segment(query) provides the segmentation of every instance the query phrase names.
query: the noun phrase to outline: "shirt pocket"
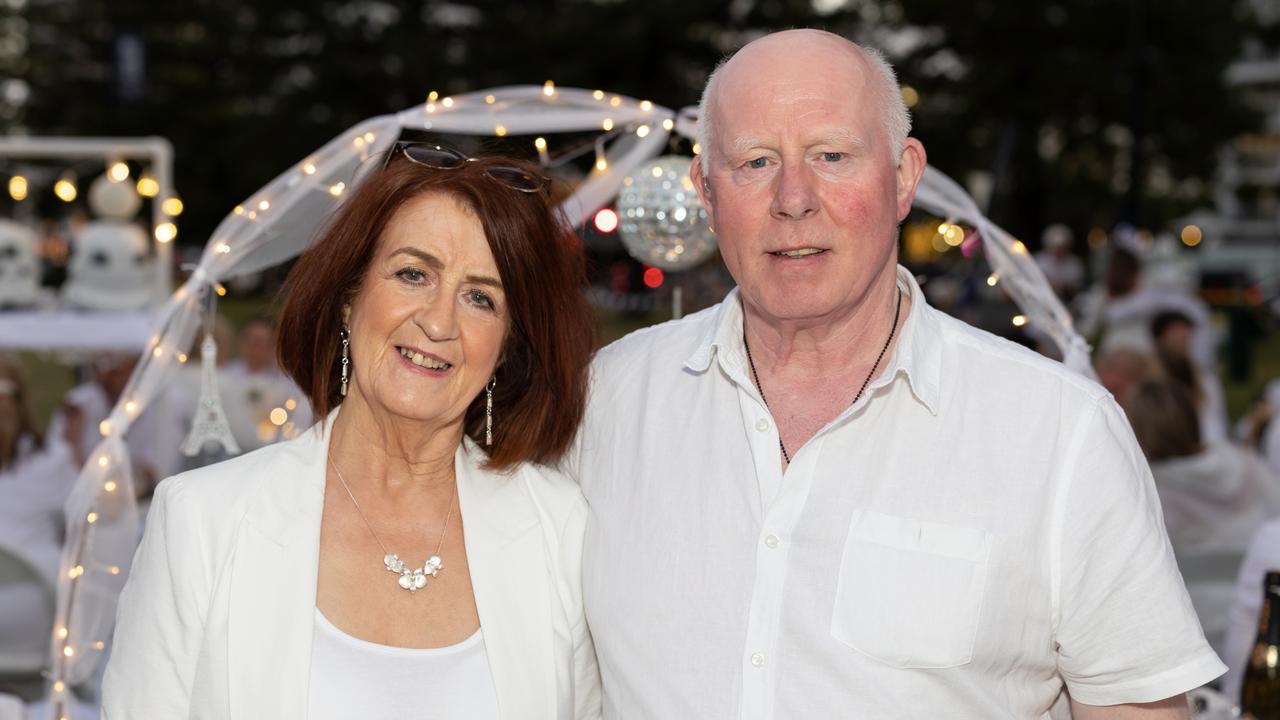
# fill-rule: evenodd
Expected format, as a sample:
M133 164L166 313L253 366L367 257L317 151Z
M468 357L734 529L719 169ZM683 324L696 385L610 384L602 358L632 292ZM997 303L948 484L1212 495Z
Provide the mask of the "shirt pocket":
M885 664L900 668L944 668L965 665L972 657L983 600L991 537L987 531L915 520L863 510L851 522L841 560L830 632L837 640Z

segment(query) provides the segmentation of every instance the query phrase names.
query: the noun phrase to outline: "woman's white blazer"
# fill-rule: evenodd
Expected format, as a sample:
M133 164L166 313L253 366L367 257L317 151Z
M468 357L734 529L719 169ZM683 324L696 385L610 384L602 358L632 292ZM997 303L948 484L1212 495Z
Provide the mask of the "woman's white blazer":
M216 720L304 720L308 700L321 522L331 417L295 439L168 479L158 486L144 535L119 603L115 638L103 688L103 717L110 720L193 718ZM573 482L545 468L526 465L506 476L481 469L483 454L467 440L457 452L455 464L467 559L502 720L598 717L600 711L599 673L584 616L581 591L581 549L587 506Z

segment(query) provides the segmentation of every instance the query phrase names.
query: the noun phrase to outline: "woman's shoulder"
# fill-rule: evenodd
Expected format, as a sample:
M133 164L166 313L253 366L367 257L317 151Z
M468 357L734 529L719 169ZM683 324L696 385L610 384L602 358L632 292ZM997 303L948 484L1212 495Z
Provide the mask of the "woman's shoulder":
M201 514L212 515L244 504L252 498L266 482L285 483L298 479L303 468L314 462L315 448L321 445L314 435L320 429L312 428L295 439L267 446L223 461L186 471L161 481L157 487L156 495L168 505L194 506L200 509Z
M505 497L513 500L517 496L530 503L542 514L550 517L555 524L560 525L569 517L586 509L585 500L577 483L561 471L548 466L529 462L522 463L504 473L486 469L483 464L486 455L469 440L464 442L464 456L468 465L468 484L472 485L471 491L494 498Z

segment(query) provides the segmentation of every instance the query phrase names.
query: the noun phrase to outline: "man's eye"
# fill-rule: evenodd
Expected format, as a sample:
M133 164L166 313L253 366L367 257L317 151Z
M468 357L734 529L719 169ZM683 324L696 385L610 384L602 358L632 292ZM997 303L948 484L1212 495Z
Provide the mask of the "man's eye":
M822 155L824 161L831 162L837 162L845 158L845 154L841 152L824 152Z
M767 158L756 158L746 161L745 166L754 169L761 169L765 167L767 163Z
M415 268L406 268L397 272L396 275L407 282L414 283L418 283L422 281L425 276L423 272Z

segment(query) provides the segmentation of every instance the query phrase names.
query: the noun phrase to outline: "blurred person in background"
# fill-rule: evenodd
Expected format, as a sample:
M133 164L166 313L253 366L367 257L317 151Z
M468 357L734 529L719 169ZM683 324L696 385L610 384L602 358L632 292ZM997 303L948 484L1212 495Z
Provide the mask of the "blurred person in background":
M1247 663L1250 650L1257 635L1261 609L1261 587L1267 571L1280 571L1280 516L1270 520L1257 529L1246 551L1237 576L1227 618L1227 626L1222 658L1229 668L1221 683L1222 692L1234 702L1239 702L1244 669Z
M42 657L47 653L54 616L54 596L64 528L63 506L82 460L75 450L83 425L82 414L74 407L63 408L62 434L42 438L32 422L26 379L15 361L0 355L0 552L9 556L9 564L20 563L28 573L23 580L0 583L0 657ZM0 693L7 689L0 681ZM11 688L22 693L23 688Z
M1227 623L1227 613L1240 560L1253 533L1267 519L1280 513L1280 483L1252 451L1227 442L1203 442L1193 397L1181 383L1165 376L1139 381L1127 395L1123 405L1137 439L1150 465L1163 511L1165 527L1208 641L1222 654Z
M237 355L219 372L219 386L231 431L242 451L247 452L280 440L295 437L313 424L310 406L301 389L275 364L276 328L273 319L265 316L257 316L245 321L237 336Z
M1117 402L1123 403L1132 387L1142 380L1158 372L1158 366L1155 359L1140 350L1127 347L1117 347L1099 354L1094 363L1095 371L1101 384L1110 392Z
M81 429L72 447L77 457L86 458L103 439L104 422L121 398L138 361L137 354L111 352L95 355L90 364L92 379L73 388L64 395L61 409L55 412L45 435L59 437L66 435L65 427L67 408L76 408L81 415ZM141 414L132 422L124 441L129 450L135 488L140 497L148 497L158 479L174 472L178 468L181 425L174 422L171 404L168 400L168 393L159 393L158 399L141 410Z
M1065 302L1070 302L1083 286L1085 278L1085 269L1083 261L1072 250L1073 233L1066 225L1054 224L1045 229L1042 238L1044 249L1035 255L1036 262L1057 295Z
M1155 347L1156 356L1167 374L1185 385L1194 398L1200 423L1201 437L1205 443L1227 442L1229 435L1223 387L1216 371L1197 364L1193 355L1194 323L1185 313L1175 310L1166 310L1157 313L1151 322L1150 331Z

